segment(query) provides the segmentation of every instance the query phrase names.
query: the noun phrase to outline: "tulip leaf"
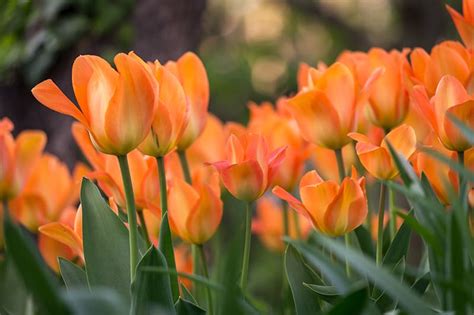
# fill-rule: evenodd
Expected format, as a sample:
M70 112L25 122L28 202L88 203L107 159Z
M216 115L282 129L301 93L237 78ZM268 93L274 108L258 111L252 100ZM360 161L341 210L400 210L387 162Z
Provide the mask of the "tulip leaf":
M85 287L86 289L88 286L87 277L85 271L75 264L63 258L59 257L58 260L61 276L67 288L68 289Z
M70 312L67 306L60 295L58 284L55 282L35 246L32 242L19 227L12 220L7 211L4 211L4 229L5 243L7 250L7 254L16 269L28 292L32 294L35 303L44 314L69 314Z
M175 306L177 315L205 315L206 311L201 308L194 303L188 301L181 298L179 298Z
M323 285L311 284L303 283L303 285L315 293L318 297L319 298L330 303L333 303L337 298L341 296L341 295L337 289L333 286L327 286Z
M422 276L416 279L412 286L412 290L413 289L420 294L424 294L431 280L430 272L427 272Z
M337 301L335 305L327 312L327 315L343 315L348 314L355 315L364 313L365 306L367 302L367 298L368 296L366 288L362 288L348 294Z
M115 290L104 288L96 288L92 293L86 288L75 288L67 291L65 298L72 309L75 315L101 315L105 314L124 315L129 315L129 310L123 299Z
M166 212L162 219L160 230L159 241L159 249L163 254L167 262L167 266L171 269L176 269L175 261L174 252L169 224L168 219L168 215ZM173 301L177 301L179 294L178 279L176 275L170 273L169 275L172 293Z
M26 314L26 304L25 302L28 298L28 293L21 277L16 269L12 260L7 256L5 260L0 260L0 304L3 309L0 314L6 313L17 314Z
M300 254L292 245L288 245L285 254L285 270L292 294L296 309L297 314L312 314L317 313L320 309L318 301L312 293L304 286L304 282L311 282L314 280L314 276L309 270Z
M132 288L132 310L131 314L141 315L154 314L159 311L168 314L175 314L175 310L171 292L169 276L167 274L161 273L147 272L146 267L162 267L167 268L166 260L163 255L153 246L151 246L138 264L136 279Z
M97 187L89 180L84 178L82 182L81 193L82 212L83 218L83 237L84 251L87 279L91 289L94 291L96 287L104 287L114 289L118 292L128 305L130 301L130 255L128 235L128 230L119 218L109 207L101 195Z
M396 264L406 255L409 245L410 238L411 234L411 230L409 224L405 221L401 226L399 230L398 230L385 255L383 258L383 264L386 265L392 265L392 266ZM410 214L407 215L410 216Z
M373 241L369 231L363 226L362 225L355 229L355 234L359 243L359 245L363 253L370 257L375 257L375 252L373 244Z
M180 283L180 290L182 294L182 297L188 301L189 301L195 304L198 304L197 300L195 298L186 286L182 283Z
M374 262L370 259L350 248L346 248L344 245L337 241L321 235L314 238L319 245L331 251L333 255L342 261L348 261L354 271L365 277L376 286L382 290L394 300L399 301L400 306L406 311L412 314L431 314L432 312L427 304L412 290L408 287L404 285L394 276L388 271L382 268L376 266ZM298 248L304 248L305 244L295 241L291 241Z

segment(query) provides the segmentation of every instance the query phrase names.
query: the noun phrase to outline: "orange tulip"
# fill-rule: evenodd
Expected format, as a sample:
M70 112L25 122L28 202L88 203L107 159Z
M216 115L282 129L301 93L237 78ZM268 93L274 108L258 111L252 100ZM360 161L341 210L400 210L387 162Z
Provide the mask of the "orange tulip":
M285 245L282 239L284 235L283 210L281 205L278 204L271 198L264 196L258 200L256 210L256 216L252 222L252 231L257 234L265 246L271 250L276 251L284 251ZM302 238L305 239L310 231L310 225L308 221L299 214L295 213L301 218L298 222L300 230L302 234ZM291 212L288 217L289 219L289 236L294 239L298 237L296 226L297 222Z
M353 74L347 66L339 62L337 62L324 71L320 71L315 69L309 69L309 86L300 91L297 95L287 101L304 138L311 143L331 149L339 149L351 141L347 136L347 133L354 131L356 124L356 110L357 104L367 97L370 86L374 80L368 78L367 85L362 89L358 89ZM377 69L373 76L377 76L379 72Z
M202 244L208 241L215 233L221 221L223 212L223 203L220 198L220 187L218 174L214 170L214 174L209 178L204 178L205 170L201 173L196 173L192 181L192 186L180 178L173 178L170 182L168 194L169 208L169 215L171 230L183 240L195 244Z
M189 108L189 121L182 136L178 142L178 150L186 150L196 139L201 133L205 127L207 116L207 111L209 103L209 85L206 70L202 62L197 55L191 52L187 52L176 61L170 61L164 66L169 70L178 78L183 88Z
M188 123L188 105L185 93L178 79L168 70L156 61L151 67L152 71L158 82L160 87L159 100L157 108L150 133L139 147L140 152L153 157L163 156L175 149Z
M450 41L445 41L433 47L430 54L420 48L415 48L410 56L411 60L413 75L412 79L416 84L420 84L425 86L430 97L434 95L439 82L443 76L448 75L454 76L467 88L469 92L473 91L472 60L471 54L463 45L458 42Z
M313 170L305 174L301 180L300 185L300 190L301 202L278 185L273 189L273 193L280 198L288 202L291 207L309 220L317 230L324 234L332 236L340 236L350 232L362 224L367 216L368 211L367 200L365 190L365 177L358 178L354 168L351 176L344 179L341 185L334 181L324 181L317 172Z
M231 135L227 141L226 150L227 160L216 162L212 164L219 172L224 185L231 194L238 199L246 201L254 201L264 194L267 189L273 182L274 177L285 156L285 148L280 148L272 152L269 151L267 143L263 136L249 133L239 139L235 135Z
M301 176L303 171L305 161L309 154L307 143L302 138L296 123L287 110L287 106L286 99L280 99L277 103L276 111L270 103L262 103L260 106L254 103L249 103L250 113L250 120L248 126L249 131L255 133L260 132L266 139L271 150L287 145L285 157L274 178L274 184L281 186L291 191Z
M7 118L3 118L0 122L0 200L7 200L16 196L21 192L30 173L34 168L43 150L46 143L46 135L41 131L22 131L15 140L11 132L13 129L13 123Z
M436 94L430 100L426 91L421 85L414 88L413 95L416 103L445 147L450 150L460 152L469 149L471 145L461 132L448 117L449 114L456 118L471 128L474 128L474 100L467 92L459 80L452 76L446 75L440 81L436 90Z
M463 16L447 4L446 7L455 25L457 30L465 45L470 49L474 49L474 1L470 0L463 0Z
M387 143L388 142L392 145L396 152L401 155L406 159L409 159L416 150L416 137L415 132L412 127L404 124L394 129L388 133L380 143L376 143L366 136L358 133L352 133L348 136L357 141L356 150L358 156L362 164L371 175L379 179L388 180L395 178L398 175L399 171L390 153Z
M174 248L175 262L177 271L182 273L191 274L193 273L193 262L190 250L186 243L182 243ZM188 290L192 288L193 282L188 278L182 277L178 277L180 283L182 283Z
M114 60L118 71L114 70L105 60L96 56L87 55L76 58L72 68L72 79L75 95L79 105L79 109L69 100L52 80L47 80L40 83L32 89L32 93L42 104L51 109L73 117L83 124L89 132L95 146L104 153L115 155L125 155L137 147L145 138L150 130L158 100L158 84L139 57L132 53L128 55L121 53L116 55Z
M339 175L335 151L333 150L322 147L316 146L311 146L311 160L319 174L326 180L332 180L338 182L340 177ZM355 162L356 156L353 144L348 144L342 148L342 152L345 170L351 169Z

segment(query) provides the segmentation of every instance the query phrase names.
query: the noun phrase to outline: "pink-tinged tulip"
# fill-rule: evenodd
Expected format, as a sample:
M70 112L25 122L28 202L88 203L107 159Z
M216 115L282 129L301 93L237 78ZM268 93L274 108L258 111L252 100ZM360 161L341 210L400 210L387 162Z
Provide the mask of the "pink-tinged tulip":
M210 178L203 176L206 172L196 172L191 185L181 178L174 178L170 181L168 193L169 211L170 226L173 232L179 236L182 240L195 244L202 244L208 241L215 233L221 222L223 211L223 203L220 198L220 187L218 174L215 170Z
M389 180L394 178L400 173L393 159L387 144L388 141L391 144L395 151L406 159L409 159L416 150L416 137L415 132L412 127L404 124L394 129L387 134L380 143L375 142L366 136L361 134L355 133L348 134L351 138L357 141L356 151L360 161L367 171L373 176L379 179Z
M322 72L313 68L309 70L309 86L301 91L295 96L288 100L289 106L297 122L303 137L308 141L317 145L332 149L339 149L351 141L346 134L355 130L356 124L356 114L357 104L367 98L372 83L375 77L379 75L379 69L374 73L373 77L367 80L367 84L361 89L358 87L353 74L347 66L339 62L337 62Z
M209 103L209 84L205 67L197 55L191 52L187 52L175 62L171 61L165 64L166 69L170 70L180 81L184 91L189 108L189 120L185 130L178 143L178 150L185 150L194 142L204 129L207 117L207 111Z
M285 157L276 174L273 183L291 191L297 183L303 172L305 161L309 155L308 145L302 138L296 122L288 111L286 99L278 99L276 109L269 103L262 103L260 106L254 103L249 103L250 113L250 120L248 124L248 131L256 133L260 133L265 137L271 151L280 147L287 146Z
M471 54L460 42L449 41L445 41L433 47L430 54L420 48L415 48L410 56L411 60L413 75L412 81L416 84L424 85L430 97L434 95L439 82L443 76L450 75L459 80L466 88L469 92L473 91L474 85L473 79L472 58Z
M271 198L264 196L257 201L256 216L252 222L252 232L258 235L263 244L269 249L273 251L284 251L285 245L282 239L284 235L283 207ZM288 216L289 226L289 236L295 240L298 236L296 223L297 225L298 223L301 236L304 240L310 232L311 225L306 219L306 218L297 213L299 220L295 220L291 212Z
M32 89L33 95L45 106L56 111L73 117L86 127L96 147L104 153L115 155L125 155L137 147L145 138L150 131L158 99L158 85L146 65L139 57L132 53L128 55L121 53L114 57L117 72L105 60L97 56L87 55L77 57L72 68L72 79L74 92L79 106L78 108L69 100L52 80L47 80L40 83Z
M463 5L462 9L463 11L463 16L447 4L446 7L455 25L457 30L465 45L470 49L474 49L474 1L470 0L463 0Z
M285 148L280 148L272 152L268 149L268 145L263 136L249 133L239 138L234 135L230 136L227 142L226 149L227 160L213 163L213 165L218 171L224 185L231 194L238 199L250 202L255 200L262 196L267 189L273 182L274 177L285 156Z
M430 100L426 91L421 85L414 88L413 95L416 103L445 147L449 150L461 152L468 149L472 146L456 125L449 119L449 115L459 120L470 128L474 128L474 100L467 92L459 80L452 76L448 75L441 79L436 90L436 94Z
M324 234L332 236L340 236L350 232L362 224L363 224L368 212L367 200L365 190L365 177L358 178L354 169L351 177L346 177L340 186L336 181L324 181L314 170L305 174L301 180L300 185L300 191L301 201L297 199L277 185L273 190L273 193L280 198L288 202L292 208L307 218L317 230Z
M139 150L144 154L155 157L162 157L176 148L178 142L183 134L188 122L188 104L184 90L179 81L174 75L157 61L151 67L152 72L158 81L160 90L158 106L155 114L151 130L143 143L139 146Z
M43 150L46 143L46 135L41 131L22 131L15 140L12 135L13 123L7 118L3 118L0 122L0 200L8 200L18 195L22 190L31 172L34 168Z

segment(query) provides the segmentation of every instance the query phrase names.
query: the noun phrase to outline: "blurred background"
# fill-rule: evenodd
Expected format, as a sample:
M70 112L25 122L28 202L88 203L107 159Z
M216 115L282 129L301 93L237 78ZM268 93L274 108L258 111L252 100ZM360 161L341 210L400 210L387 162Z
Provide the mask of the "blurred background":
M447 3L460 10L461 0L262 0L117 0L0 0L0 117L7 116L15 122L15 133L25 129L37 128L45 130L49 135L48 149L72 166L78 155L69 131L71 119L40 106L31 95L30 89L41 80L52 78L71 98L71 64L78 54L97 54L111 60L116 52L133 50L145 59L151 60L158 59L162 62L179 57L184 51L191 50L198 52L207 67L211 89L210 110L224 120L245 121L247 116L246 103L250 100L258 102L265 100L273 101L280 96L294 93L296 86L295 76L300 61L314 65L320 61L330 64L343 49L366 50L372 46L387 48L420 47L428 49L441 40L457 36L443 4Z

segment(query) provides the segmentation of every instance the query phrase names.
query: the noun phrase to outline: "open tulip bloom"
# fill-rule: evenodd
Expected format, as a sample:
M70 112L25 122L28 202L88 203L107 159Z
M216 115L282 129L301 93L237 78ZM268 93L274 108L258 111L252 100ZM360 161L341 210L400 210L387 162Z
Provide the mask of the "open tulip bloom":
M297 90L276 97L276 103L248 101L249 123L226 121L208 112L211 91L205 64L195 53L186 52L174 61L143 61L135 52L117 54L111 64L100 56L78 55L72 66L72 89L76 100L70 100L52 80L44 80L32 88L33 96L44 106L75 119L70 131L85 160L69 166L48 150L46 133L38 130L15 130L12 120L0 116L0 314L132 314L300 314L472 314L474 310L474 187L474 0L463 0L462 13L446 6L462 41L443 40L428 50L416 47L388 51L374 46L366 51L343 51L332 64L300 64L297 75Z

